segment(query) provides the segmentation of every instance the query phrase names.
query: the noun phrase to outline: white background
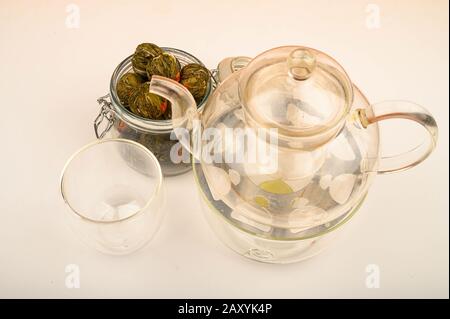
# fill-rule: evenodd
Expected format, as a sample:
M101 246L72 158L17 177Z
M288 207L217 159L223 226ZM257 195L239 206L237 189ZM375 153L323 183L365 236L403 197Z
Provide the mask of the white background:
M74 29L66 27L66 7L70 1L2 1L0 5L0 78L1 110L0 125L2 134L0 166L0 297L274 297L300 298L315 297L448 297L448 225L448 1L299 1L178 1L172 0L146 1L73 1L80 9L80 26ZM307 45L327 52L341 62L353 80L372 102L388 99L409 99L425 106L436 116L441 133L438 147L428 160L414 169L401 173L377 177L363 206L334 245L315 258L302 263L287 265L266 265L244 259L222 245L208 227L201 213L192 173L165 180L168 198L164 223L154 242L138 253L124 257L110 257L84 247L66 227L62 213L67 209L59 193L59 176L64 163L75 150L94 139L92 124L98 110L96 98L108 92L110 75L118 63L141 42L152 42L189 51L212 68L224 57L236 55L253 56L272 47L289 44ZM81 286L78 290L65 287L66 264L80 265ZM380 289L368 289L365 284L367 264L377 264L380 269ZM380 28L371 29L366 26L368 3L377 4L380 10ZM398 129L383 143L387 148L407 142L408 136Z

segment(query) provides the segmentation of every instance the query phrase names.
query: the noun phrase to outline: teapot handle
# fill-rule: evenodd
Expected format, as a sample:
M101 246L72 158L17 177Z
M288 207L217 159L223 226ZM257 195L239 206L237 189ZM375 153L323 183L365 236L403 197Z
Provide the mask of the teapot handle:
M366 128L370 125L377 122L390 119L404 119L413 121L419 124L425 128L428 134L427 139L408 151L397 155L385 157L381 156L377 172L380 174L395 172L408 169L420 163L428 157L434 149L436 145L438 137L438 128L435 120L431 114L423 107L412 102L400 101L387 101L375 104L370 109L359 109L357 110L362 126Z

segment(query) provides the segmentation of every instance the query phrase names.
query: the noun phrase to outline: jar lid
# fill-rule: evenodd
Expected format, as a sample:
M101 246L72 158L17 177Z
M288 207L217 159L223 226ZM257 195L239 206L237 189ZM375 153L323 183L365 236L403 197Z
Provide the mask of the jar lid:
M298 137L311 136L335 128L337 131L352 103L352 87L351 82L344 70L336 61L324 53L310 48L299 46L286 46L269 50L261 54L251 61L243 71L239 81L239 95L247 116L252 121L260 127L269 127L278 129L279 134L292 137Z

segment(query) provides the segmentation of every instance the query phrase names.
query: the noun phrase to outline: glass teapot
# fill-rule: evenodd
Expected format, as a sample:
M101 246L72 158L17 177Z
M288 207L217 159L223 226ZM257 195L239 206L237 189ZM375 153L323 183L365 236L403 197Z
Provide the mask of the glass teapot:
M168 79L153 75L149 90L166 98L172 103L172 121L178 137L185 148L191 152L195 160L194 172L211 226L225 243L240 254L260 261L287 263L307 258L319 252L335 230L352 216L362 202L375 175L407 169L423 161L435 147L438 133L435 120L423 107L412 103L395 101L371 105L337 62L326 54L315 49L299 46L285 46L269 50L252 59L243 57L225 59L218 65L218 85L200 115L194 99L184 87ZM425 128L429 138L408 152L390 157L380 156L378 121L399 118L415 121ZM183 132L191 132L190 136Z

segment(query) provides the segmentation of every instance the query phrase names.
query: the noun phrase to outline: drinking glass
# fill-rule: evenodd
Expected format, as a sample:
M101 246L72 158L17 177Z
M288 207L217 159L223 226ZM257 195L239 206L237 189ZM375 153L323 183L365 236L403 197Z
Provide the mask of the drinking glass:
M131 253L146 245L153 238L161 223L164 198L162 171L157 159L147 148L136 142L124 139L102 139L91 143L78 150L67 162L63 170L60 184L62 197L70 209L68 215L69 225L80 238L85 243L104 253L118 255Z

